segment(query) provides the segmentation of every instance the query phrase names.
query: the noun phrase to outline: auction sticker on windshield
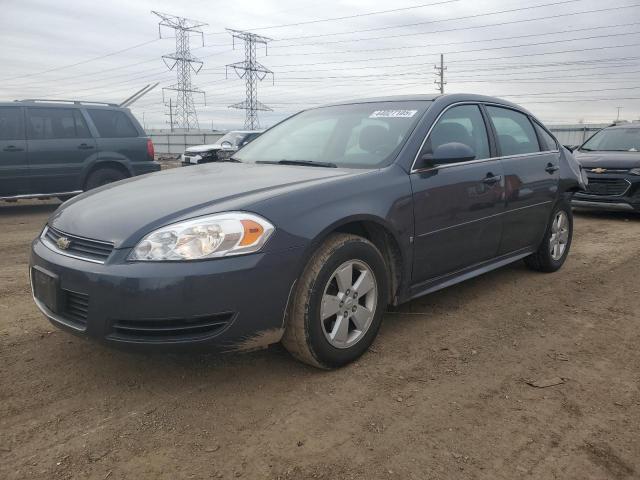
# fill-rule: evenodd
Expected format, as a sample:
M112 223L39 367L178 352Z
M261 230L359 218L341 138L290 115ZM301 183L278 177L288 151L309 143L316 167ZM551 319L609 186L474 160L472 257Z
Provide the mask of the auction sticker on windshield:
M379 110L373 112L368 118L410 118L414 116L417 112L417 110Z

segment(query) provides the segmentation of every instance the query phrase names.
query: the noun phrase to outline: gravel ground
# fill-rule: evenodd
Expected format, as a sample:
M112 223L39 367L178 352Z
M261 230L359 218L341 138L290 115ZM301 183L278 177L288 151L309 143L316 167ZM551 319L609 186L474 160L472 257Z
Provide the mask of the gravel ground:
M26 268L29 244L57 204L53 202L24 202L0 205L0 461L1 479L157 479L161 478L340 479L640 479L640 254L640 218L631 215L577 214L574 243L567 265L558 273L549 275L530 272L520 263L417 300L389 313L372 350L355 364L334 372L322 372L295 362L278 346L257 353L240 355L138 355L110 350L59 331L46 321L31 301ZM536 382L562 384L541 388L529 385Z

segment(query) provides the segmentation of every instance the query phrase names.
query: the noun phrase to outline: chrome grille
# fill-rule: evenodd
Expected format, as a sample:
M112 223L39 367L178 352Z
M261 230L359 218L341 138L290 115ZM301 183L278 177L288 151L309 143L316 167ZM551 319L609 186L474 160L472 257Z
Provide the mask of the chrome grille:
M630 183L626 180L622 178L592 177L591 176L587 177L589 181L586 194L608 196L621 196L625 194L630 187Z
M64 255L70 256L98 263L104 263L114 249L114 245L112 243L80 237L62 232L51 227L47 226L42 236L43 241L51 248L55 251ZM60 243L66 238L67 248L61 248Z

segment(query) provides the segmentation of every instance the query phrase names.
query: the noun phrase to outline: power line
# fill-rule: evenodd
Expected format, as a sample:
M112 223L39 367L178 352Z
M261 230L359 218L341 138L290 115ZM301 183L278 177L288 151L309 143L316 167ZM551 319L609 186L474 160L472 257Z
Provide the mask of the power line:
M544 7L555 6L586 1L584 0L564 0L562 1L535 5L488 12L477 14L418 22L396 25L391 25L358 30L352 30L345 32L336 32L321 34L292 37L284 37L276 41L296 40L300 39L330 37L337 35L349 35L359 33L365 33L375 31L381 31L400 28L404 28L453 21L479 18L507 13L511 13L530 10ZM329 43L339 43L351 40L340 40L336 42L326 42ZM361 40L369 40L374 38L365 38ZM414 32L408 35L415 35L418 33Z
M8 81L46 74L52 72L71 68L116 55L159 41L161 39L154 39L122 49L85 60L70 64L68 64L37 72L30 73L3 79L3 81Z
M615 34L596 35L584 37L576 37L567 39L511 45L462 50L443 52L446 54L453 54L470 53L527 47L535 46L548 45L573 41L578 41L610 38L640 34L640 30L633 32L627 32ZM279 67L300 66L307 66L328 65L361 62L367 62L383 60L393 60L409 58L417 58L435 56L433 53L425 53L423 54L417 54L386 57L370 57L361 59L329 61L325 62L283 64L275 65ZM447 43L442 44L431 44L430 47L434 47L447 45ZM377 68L375 65L369 68Z
M287 27L307 25L321 23L346 20L351 19L384 14L418 9L427 7L459 2L461 0L443 0L437 2L417 5L408 7L404 7L386 10L377 11L330 18L312 20L286 24L273 25L269 26L252 28L251 30L254 31L283 28ZM207 33L207 35L217 35L226 32L214 32L212 33ZM570 0L573 1L582 1L580 0Z
M490 42L552 35L558 35L568 33L606 29L640 25L640 22L631 22L629 23L606 25L574 29L569 29L550 32L520 35L482 39L468 40L456 42L448 42L436 44L430 43L428 47L433 47L468 44ZM375 52L393 50L398 50L419 48L424 49L425 45L422 44L418 45L404 45L392 47L384 47L380 48L347 50L337 51L305 52L304 56L313 55L332 55L356 53ZM291 53L276 54L270 56L291 56ZM480 28L478 26L470 28ZM438 32L428 32L431 33L440 33ZM282 46L277 47L282 49Z

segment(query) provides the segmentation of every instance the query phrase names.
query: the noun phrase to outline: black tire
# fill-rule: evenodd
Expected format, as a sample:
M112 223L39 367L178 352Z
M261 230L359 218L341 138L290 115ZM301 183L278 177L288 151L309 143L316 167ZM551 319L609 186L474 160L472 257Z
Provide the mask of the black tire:
M569 200L561 199L555 206L552 213L542 242L538 249L535 253L524 259L527 266L533 270L548 273L554 272L560 269L566 260L569 253L572 241L573 229L573 215ZM551 241L554 227L554 221L560 212L564 212L568 221L568 235L563 254L555 260L552 254Z
M109 167L102 167L95 170L90 173L85 183L85 190L89 190L114 182L121 180L129 176L117 168Z
M341 367L359 358L369 347L377 335L388 300L389 293L388 270L383 257L379 250L370 242L364 238L350 234L333 234L324 242L311 258L298 282L295 295L289 306L285 331L281 343L294 357L303 362L322 369L329 369ZM338 268L346 262L357 261L369 267L374 277L377 290L375 308L370 325L355 344L342 348L337 348L331 344L325 335L326 324L321 320L321 301L325 292L325 288Z

